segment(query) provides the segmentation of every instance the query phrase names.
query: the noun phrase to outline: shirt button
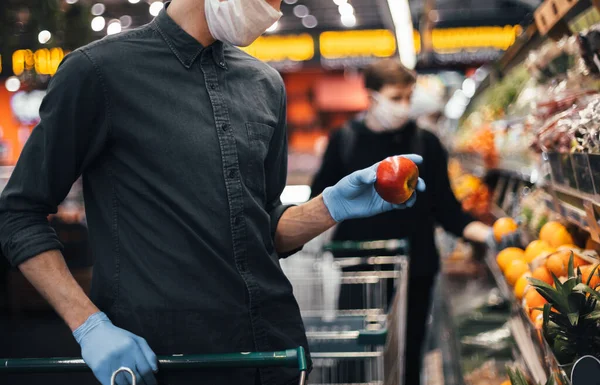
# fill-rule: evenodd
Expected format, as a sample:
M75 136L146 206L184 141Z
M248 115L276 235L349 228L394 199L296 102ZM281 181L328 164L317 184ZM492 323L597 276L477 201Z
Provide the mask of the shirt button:
M225 123L221 125L221 128L223 131L227 131L229 127L228 124Z
M233 178L235 177L237 173L235 169L230 169L228 172L228 176L229 178Z
M211 83L209 87L213 90L217 87L216 86L214 83Z
M223 67L225 66L225 62L219 62L219 64L222 68Z

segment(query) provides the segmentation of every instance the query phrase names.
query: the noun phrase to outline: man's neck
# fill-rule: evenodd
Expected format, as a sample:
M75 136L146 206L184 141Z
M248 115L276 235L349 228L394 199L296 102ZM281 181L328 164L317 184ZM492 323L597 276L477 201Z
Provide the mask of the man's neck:
M210 33L206 19L205 12L205 5L204 0L175 0L170 4L166 10L168 14L181 28L205 47L210 45L215 42L215 40Z

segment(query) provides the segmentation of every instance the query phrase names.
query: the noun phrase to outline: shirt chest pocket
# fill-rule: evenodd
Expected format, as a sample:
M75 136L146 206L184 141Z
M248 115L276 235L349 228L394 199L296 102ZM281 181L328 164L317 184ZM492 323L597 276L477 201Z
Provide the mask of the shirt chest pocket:
M266 181L265 164L269 151L271 139L275 128L265 124L253 122L247 122L246 127L248 138L248 148L249 152L247 160L247 167L248 171L245 176L244 181L251 192L260 198L263 202L266 198Z

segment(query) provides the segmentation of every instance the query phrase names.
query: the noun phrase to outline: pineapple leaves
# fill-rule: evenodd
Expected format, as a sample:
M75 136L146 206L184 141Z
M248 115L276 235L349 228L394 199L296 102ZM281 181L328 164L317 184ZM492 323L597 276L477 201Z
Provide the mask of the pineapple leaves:
M597 300L600 300L600 293L597 292L591 288L587 285L580 283L573 288L573 290L588 294L590 295Z
M589 286L600 265L596 264L593 268L588 278L587 279L586 285Z
M567 295L562 293L562 285L559 281L556 289L555 289L546 283L540 280L532 278L529 278L529 280L532 285L544 299L554 306L558 310L562 313L566 314L570 313L569 309L570 309Z
M568 266L568 276L571 277L576 277L575 273L574 272L574 253L571 249Z

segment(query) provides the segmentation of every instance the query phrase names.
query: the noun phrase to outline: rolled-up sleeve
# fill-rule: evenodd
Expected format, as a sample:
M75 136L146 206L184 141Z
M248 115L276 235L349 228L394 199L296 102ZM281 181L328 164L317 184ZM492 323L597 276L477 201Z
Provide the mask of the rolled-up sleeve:
M103 88L101 74L89 56L84 51L74 51L65 58L49 85L46 95L40 107L40 122L33 130L7 184L0 197L0 244L4 255L14 267L45 251L62 249L62 245L47 219L48 215L55 213L77 179L103 149L109 134L107 94Z
M286 116L287 112L286 94L282 80L281 89L281 101L279 113L279 120L270 143L269 153L265 163L267 202L266 209L270 216L271 228L271 235L274 240L280 219L286 210L294 205L283 205L280 198L283 191L286 185L287 175L288 149ZM301 248L290 252L278 254L280 258L285 258L301 250Z

